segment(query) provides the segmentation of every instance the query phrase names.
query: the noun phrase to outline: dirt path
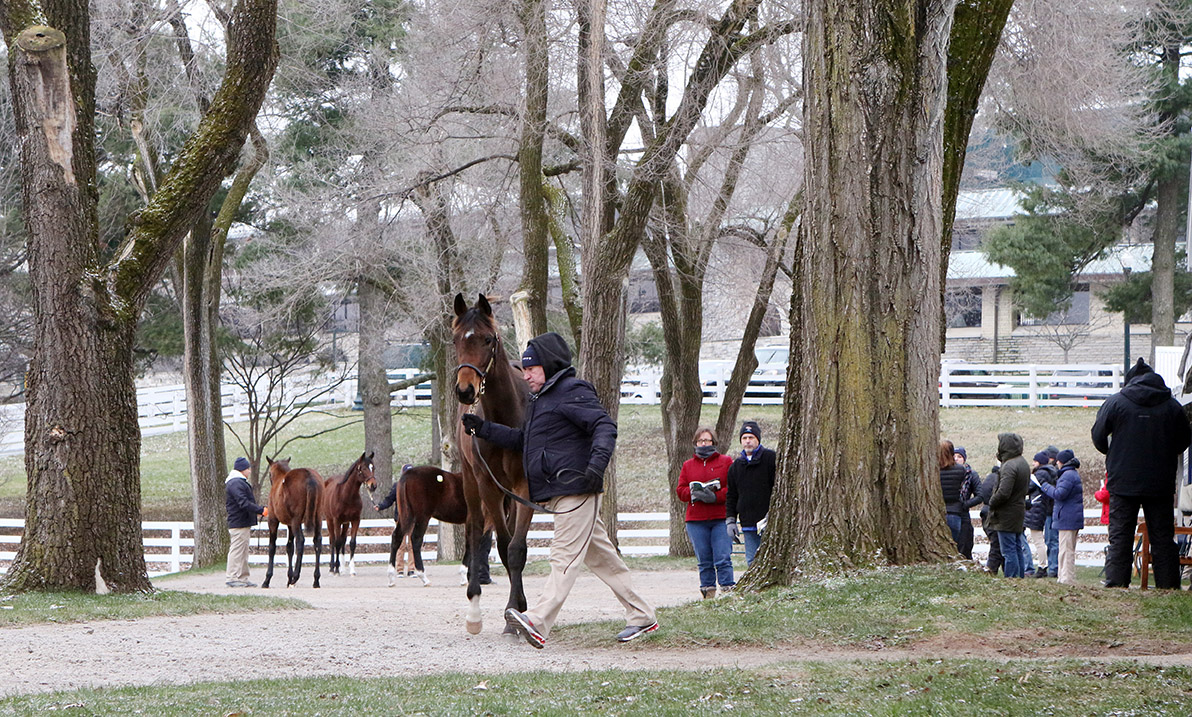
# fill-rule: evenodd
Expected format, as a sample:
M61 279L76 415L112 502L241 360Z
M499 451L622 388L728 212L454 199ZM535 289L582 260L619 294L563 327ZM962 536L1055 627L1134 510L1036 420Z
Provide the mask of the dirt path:
M522 642L510 642L500 636L507 582L485 590L484 606L485 631L473 637L462 628L466 604L454 566L430 566L431 587L424 587L414 578L402 579L388 589L383 566L362 566L356 578L325 576L321 590L310 589L310 574L305 570L300 588L272 590L267 594L305 599L315 610L152 618L59 625L49 624L0 629L0 695L107 686L169 684L274 677L339 675L359 678L464 671L489 672L534 670L649 669L723 667L753 667L777 662L816 659L863 659L962 655L1000 658L996 651L930 647L925 650L842 651L825 653L824 649L670 649L653 645L644 649L616 644L610 631L608 648L582 649L555 641L539 652ZM620 619L623 613L610 591L587 573L580 578L560 617L560 624ZM638 587L661 607L689 602L696 592L694 571L636 572ZM246 592L225 587L222 575L211 574L171 579L161 587L203 593ZM1165 664L1192 664L1189 655L1168 655L1152 659ZM526 589L532 600L541 589L544 577L528 577Z

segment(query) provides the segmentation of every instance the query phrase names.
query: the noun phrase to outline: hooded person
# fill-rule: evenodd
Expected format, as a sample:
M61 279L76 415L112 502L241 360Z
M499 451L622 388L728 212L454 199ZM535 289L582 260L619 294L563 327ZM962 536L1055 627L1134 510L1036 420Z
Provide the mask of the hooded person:
M776 476L776 457L774 451L762 446L760 425L755 421L750 420L744 422L739 433L742 449L728 470L728 490L726 500L726 529L733 540L744 537L747 565L752 563L759 548Z
M1108 548L1105 569L1107 587L1128 587L1131 581L1133 544L1139 508L1146 517L1156 588L1179 589L1179 561L1172 517L1176 486L1178 456L1192 443L1192 430L1182 407L1160 376L1140 358L1126 374L1124 387L1101 406L1090 434L1095 448L1107 456L1109 507Z
M1004 576L1008 578L1024 576L1024 567L1022 561L1025 508L1025 498L1031 484L1031 469L1023 455L1023 439L1015 433L1001 433L998 437L998 458L1001 464L997 480L989 499L989 511L985 529L997 532L1003 559Z
M466 413L460 419L466 429L478 437L522 454L523 465L531 499L555 513L553 537L550 548L551 573L537 602L523 613L511 607L505 612L506 623L534 647L542 648L579 573L580 563L611 588L626 610L627 625L616 638L623 643L658 629L653 606L634 589L628 569L610 539L599 513L604 473L612 457L618 428L599 401L593 386L577 377L567 342L554 331L531 339L522 356L522 371L530 390L522 426L509 427Z
M1078 532L1083 528L1084 522L1083 495L1082 482L1078 470L1081 464L1070 448L1057 452L1056 462L1059 467L1059 475L1055 485L1044 482L1039 482L1039 488L1053 500L1052 524L1058 534L1058 567L1057 572L1058 582L1066 584L1075 584L1075 549Z

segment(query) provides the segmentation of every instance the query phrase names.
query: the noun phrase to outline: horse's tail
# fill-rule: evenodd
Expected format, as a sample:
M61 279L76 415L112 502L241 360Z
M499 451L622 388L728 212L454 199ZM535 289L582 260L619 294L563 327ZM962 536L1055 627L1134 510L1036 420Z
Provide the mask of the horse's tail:
M396 494L396 503L395 507L398 526L404 533L409 531L411 526L410 520L411 510L407 490L407 483L408 471L405 471L399 476Z

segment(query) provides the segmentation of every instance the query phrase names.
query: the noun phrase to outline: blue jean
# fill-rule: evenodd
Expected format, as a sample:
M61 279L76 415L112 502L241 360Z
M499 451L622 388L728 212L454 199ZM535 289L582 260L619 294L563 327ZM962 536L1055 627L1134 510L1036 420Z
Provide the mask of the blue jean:
M1023 572L1029 571L1033 572L1035 568L1033 561L1032 549L1029 541L1024 533L1019 533L1020 556L1020 560Z
M1053 516L1047 516L1044 527L1044 539L1047 549L1047 572L1050 577L1058 577L1059 531L1053 528Z
M1029 549L1029 545L1023 545L1026 543L1021 532L1014 532L998 531L997 534L1004 561L1003 570L1005 578L1024 578L1023 556L1024 548Z
M946 516L946 523L951 532L952 538L959 550L962 524L963 519L962 516L949 513Z
M747 528L742 531L744 540L746 555L747 565L751 565L760 546L761 540L761 532L756 530L751 530Z
M711 587L718 584L724 588L735 584L731 559L732 549L732 541L723 520L686 521L686 530L696 554L701 588Z

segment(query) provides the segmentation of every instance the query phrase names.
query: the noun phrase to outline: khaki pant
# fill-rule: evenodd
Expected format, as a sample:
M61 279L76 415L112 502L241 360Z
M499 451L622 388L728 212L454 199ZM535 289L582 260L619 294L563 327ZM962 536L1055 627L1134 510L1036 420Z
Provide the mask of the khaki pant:
M586 565L593 574L610 587L626 611L626 624L644 626L655 623L655 609L635 590L627 567L610 540L605 526L599 515L601 496L597 494L555 497L544 504L549 510L571 512L554 516L554 534L550 550L551 573L537 602L525 614L545 638L555 623L559 612L580 573L581 565Z
M241 528L228 528L230 543L227 560L226 579L230 581L236 580L245 581L249 577L248 556L250 541L250 526Z
M1029 541L1033 547L1035 568L1037 574L1041 567L1046 567L1049 572L1051 566L1047 565L1048 560L1047 549L1044 536L1044 530L1039 530L1029 529Z
M1058 575L1058 582L1065 584L1076 584L1075 575L1075 551L1079 530L1059 530Z

